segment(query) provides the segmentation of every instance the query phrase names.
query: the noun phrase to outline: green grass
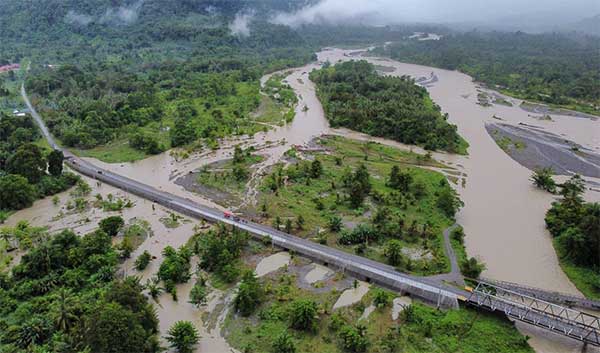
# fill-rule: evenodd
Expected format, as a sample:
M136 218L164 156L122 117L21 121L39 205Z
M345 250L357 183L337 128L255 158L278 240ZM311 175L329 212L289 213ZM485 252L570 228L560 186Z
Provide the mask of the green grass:
M483 311L479 312L469 309L442 311L417 303L413 304L413 314L409 319L401 315L398 321L391 321L391 301L386 307L376 309L367 318L359 322L366 327L366 334L369 344L366 352L387 352L383 346L393 342L396 346L395 352L426 353L478 353L482 352L515 353L529 353L533 351L529 346L525 337L520 334L511 322L504 318ZM297 352L344 353L338 332L330 326L334 312L331 308L341 293L334 290L320 294L298 288L294 277L281 273L275 277L263 279L263 287L267 292L265 300L250 317L245 318L230 312L224 323L224 331L228 342L240 351L259 352L271 352L274 339L280 334L287 331L293 337ZM312 299L320 306L317 328L314 332L306 332L295 330L289 327L290 321L287 313L294 299ZM357 303L335 311L346 325L357 325L365 308L373 303L373 289Z
M579 266L571 262L565 254L566 252L560 244L557 237L553 238L553 244L559 258L560 265L563 270L570 280L584 296L591 299L600 300L600 274L591 268Z
M120 139L112 142L106 145L99 146L91 149L71 149L72 152L81 157L88 157L95 158L108 163L117 163L130 162L144 159L148 155L144 152L130 147L128 141L124 139Z
M197 179L197 182L202 185L208 187L224 192L242 194L245 189L247 181L251 174L251 168L255 165L263 161L264 157L257 155L247 155L244 159L238 166L246 170L248 175L249 176L241 180L236 179L233 173L234 166L233 159L228 160L224 163L220 163L213 170L210 165L202 169Z
M354 252L355 246L344 246L337 243L338 234L326 229L330 217L334 215L342 217L346 222L367 223L376 210L378 202L369 197L360 209L352 209L349 204L343 200L344 194L341 178L345 167L355 168L361 163L365 164L370 172L372 188L376 194L389 195L392 190L386 184L388 176L393 165L397 165L403 170L408 170L416 181L425 185L426 195L412 204L406 201L406 206L398 205L388 205L392 213L403 216L406 230L414 220L420 225L430 222L432 237L427 239L414 239L404 236L400 239L405 247L429 250L433 256L433 260L417 260L411 272L418 274L428 274L448 272L450 268L449 262L444 253L442 231L455 222L438 210L436 193L445 177L440 173L418 167L422 165L442 167L440 163L417 154L378 144L369 144L339 137L322 138L322 145L332 150L332 153L316 155L323 165L324 174L318 179L310 179L310 183L289 181L275 193L270 191L267 187L269 177L266 177L262 187L257 208L249 210L251 214L260 214L262 205L266 205L268 217L261 220L265 223L272 224L276 216L280 216L283 225L287 219L296 220L300 214L306 220L302 230L294 227L292 233L307 238L315 238L317 227L326 232L320 236L326 238L328 245L350 252ZM385 261L383 254L383 243L370 244L363 256L379 261ZM316 200L322 202L324 206L322 210L317 209ZM336 165L336 157L342 159L342 166ZM337 199L336 193L340 193L341 201Z
M498 130L493 130L492 136L497 145L505 152L509 152L512 150L520 150L524 149L528 146L525 142L518 140L514 140L507 136L502 136Z

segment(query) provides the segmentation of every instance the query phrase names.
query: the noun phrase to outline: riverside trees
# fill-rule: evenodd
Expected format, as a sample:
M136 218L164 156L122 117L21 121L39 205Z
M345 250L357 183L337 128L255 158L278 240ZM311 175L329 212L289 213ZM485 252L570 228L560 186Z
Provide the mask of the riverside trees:
M350 61L312 72L310 77L317 85L319 95L328 119L333 127L345 127L372 135L390 138L404 143L421 145L428 149L434 150L438 149L454 152L464 153L464 142L458 134L455 126L447 122L447 116L442 115L439 107L432 102L425 88L416 85L413 80L407 77L385 77L378 75L373 65L365 61Z
M562 199L553 203L551 208L547 213L545 219L548 230L555 238L556 249L561 260L570 265L566 269L567 274L572 278L576 278L576 283L588 295L600 298L600 203L585 203L581 196L584 189L583 182L579 176L575 176L560 186Z

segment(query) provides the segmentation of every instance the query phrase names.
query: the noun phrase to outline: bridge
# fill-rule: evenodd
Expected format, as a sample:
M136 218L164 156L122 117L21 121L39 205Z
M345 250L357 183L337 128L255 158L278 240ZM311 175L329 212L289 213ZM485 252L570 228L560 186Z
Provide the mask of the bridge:
M264 225L237 218L228 217L221 211L201 205L191 200L174 195L101 168L78 158L73 154L57 145L41 118L28 99L23 85L20 92L36 123L52 148L63 151L66 163L73 169L84 175L116 187L181 213L195 218L232 225L246 231L258 239L269 239L274 245L297 253L329 266L334 267L359 278L402 293L406 293L430 303L436 304L438 308L459 308L459 302L493 311L501 311L509 317L594 346L600 346L600 321L598 317L558 305L499 286L482 282L474 288L459 288L434 277L419 277L398 272L394 267L310 241L275 229Z
M518 320L582 342L591 345L600 347L600 321L599 317L523 294L489 283L479 282L467 299L467 303L485 309L502 312L512 319Z

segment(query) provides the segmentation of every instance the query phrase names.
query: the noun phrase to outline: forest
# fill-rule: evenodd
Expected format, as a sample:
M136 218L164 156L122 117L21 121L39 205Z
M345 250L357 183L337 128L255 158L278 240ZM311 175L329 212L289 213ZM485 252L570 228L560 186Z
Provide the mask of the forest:
M10 273L0 273L0 351L7 352L159 352L158 321L154 309L142 292L143 286L133 277L122 280L117 279L118 254L112 246L110 236L100 229L82 237L67 229L50 237L45 232L21 223L13 230L6 229L2 231L18 234L38 233L33 237L34 244Z
M413 79L406 76L400 78L380 76L373 65L365 61L351 61L341 63L312 72L310 78L317 85L319 97L332 127L344 127L376 136L390 138L403 143L420 145L430 150L443 150L455 153L466 153L466 142L458 135L456 126L447 122L448 114L442 114L440 108L431 99L425 88L416 85Z
M63 172L63 156L62 152L48 150L40 147L36 144L40 137L37 128L29 116L13 116L0 112L0 223L4 222L8 216L9 211L22 209L31 206L34 200L61 192L73 186L80 179L75 175L68 172Z
M596 55L600 44L598 37L570 34L549 33L541 34L490 32L473 31L465 33L456 33L445 36L439 41L432 40L428 41L406 40L392 44L385 49L380 47L376 51L390 56L401 61L462 71L474 77L474 79L499 88L519 98L543 102L597 114L600 110L600 70L600 56Z

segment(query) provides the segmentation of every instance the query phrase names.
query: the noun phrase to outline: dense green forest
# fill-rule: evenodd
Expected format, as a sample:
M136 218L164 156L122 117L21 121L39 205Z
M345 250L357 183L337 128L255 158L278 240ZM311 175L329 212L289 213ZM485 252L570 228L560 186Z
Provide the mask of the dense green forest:
M79 178L72 173L64 172L62 167L63 157L62 152L46 150L35 144L40 137L32 119L28 116L14 116L0 113L0 223L4 222L10 210L16 210L31 206L35 199L58 193L67 189L75 184Z
M392 44L385 51L380 47L377 51L402 61L462 71L487 84L496 85L517 97L559 105L594 113L600 112L600 57L597 53L600 49L600 39L596 37L570 34L539 34L491 32L475 32L457 33L445 36L439 41L432 40L428 41L407 40Z
M319 97L322 103L328 119L333 127L345 127L372 135L390 138L404 143L421 145L430 150L440 149L452 152L466 153L466 142L458 135L456 127L447 122L447 115L442 114L439 107L430 98L425 88L416 85L413 79L406 77L388 77L380 76L373 65L363 61L351 61L311 72L311 79L317 85Z
M136 278L128 278L122 281L117 279L118 256L111 243L111 237L101 230L80 237L68 229L51 237L44 231L30 226L25 222L12 229L2 229L3 235L23 246L28 243L30 248L17 266L13 268L10 275L4 273L0 274L0 352L159 352L158 320L152 307L142 292L142 287Z
M47 233L23 223L13 230L6 229L2 231L21 235L35 232L33 246L23 257L18 265L12 269L11 276L0 272L0 352L159 352L158 321L154 309L142 292L143 288L135 277L117 281L118 256L111 244L111 238L101 229L81 237L71 231L66 230L49 238Z
M554 243L561 261L561 265L569 277L586 296L600 299L600 203L585 203L581 197L585 187L580 177L576 176L559 186L562 198L552 204L552 208L547 212L545 220L548 229L555 239Z

